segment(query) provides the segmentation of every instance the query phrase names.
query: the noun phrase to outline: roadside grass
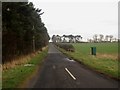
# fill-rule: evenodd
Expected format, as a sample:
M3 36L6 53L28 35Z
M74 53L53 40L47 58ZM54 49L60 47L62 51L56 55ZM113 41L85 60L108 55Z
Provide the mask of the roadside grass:
M120 70L118 70L119 66L118 68L118 64L120 64L120 62L118 60L118 43L75 43L77 44L73 44L74 48L75 48L75 52L68 52L60 48L59 49L65 54L71 58L72 58L84 64L85 65L86 65L90 68L94 69L94 70L109 76L110 77L117 79L120 79L119 76L120 78ZM95 56L91 55L91 47L96 47L97 51L97 55ZM98 56L99 54L102 55L103 55L103 58L102 56ZM111 58L110 55L114 57L116 58ZM105 55L106 55L105 58L104 55Z
M26 63L19 65L18 65L13 68L6 70L5 69L2 73L2 88L19 88L19 87L21 84L22 83L36 70L37 66L41 64L43 60L46 56L48 51L48 48L47 48L41 52L37 54L33 57ZM34 66L23 66L26 64L31 64Z

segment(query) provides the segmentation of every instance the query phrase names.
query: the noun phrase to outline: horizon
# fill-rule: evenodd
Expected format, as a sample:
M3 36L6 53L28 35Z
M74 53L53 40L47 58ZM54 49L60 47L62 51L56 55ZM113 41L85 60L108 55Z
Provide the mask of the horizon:
M85 40L92 38L94 34L103 34L104 36L107 35L113 35L115 39L116 37L118 40L118 3L114 1L115 2L111 2L112 0L109 2L110 1L105 0L107 1L96 2L91 0L91 2L66 2L62 1L60 2L56 2L53 0L53 2L45 2L34 0L29 0L29 2L33 2L36 8L39 8L43 10L41 11L45 13L41 16L43 22L44 22L47 29L50 37L52 37L52 35L64 35L64 34L68 35L72 34L73 35L80 35L84 38L82 39Z

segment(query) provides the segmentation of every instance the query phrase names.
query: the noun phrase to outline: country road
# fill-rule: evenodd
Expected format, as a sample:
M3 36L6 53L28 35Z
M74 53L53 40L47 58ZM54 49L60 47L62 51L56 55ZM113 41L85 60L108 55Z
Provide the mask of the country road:
M34 83L33 88L118 88L118 82L112 79L104 77L103 75L97 74L97 73L86 68L85 67L85 66L73 60L69 60L69 58L68 58L64 55L51 44L50 43L49 48L48 55L43 64L38 74Z

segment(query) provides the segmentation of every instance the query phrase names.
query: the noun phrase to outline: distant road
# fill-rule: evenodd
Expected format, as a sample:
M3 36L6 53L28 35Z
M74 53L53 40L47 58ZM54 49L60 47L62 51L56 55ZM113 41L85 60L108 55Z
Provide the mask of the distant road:
M101 75L96 73L96 72L91 71L84 66L73 60L69 60L69 58L64 55L51 44L50 43L49 48L48 55L44 62L42 67L41 67L37 76L37 78L35 82L34 83L33 88L118 88L118 82L114 80L107 78Z

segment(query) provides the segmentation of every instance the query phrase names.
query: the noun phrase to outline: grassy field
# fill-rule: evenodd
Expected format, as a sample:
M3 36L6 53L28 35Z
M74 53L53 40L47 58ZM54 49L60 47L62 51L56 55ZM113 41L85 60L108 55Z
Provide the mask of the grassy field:
M2 76L2 81L3 79L2 83L2 87L5 88L16 88L20 86L22 82L23 83L31 74L33 74L36 69L38 66L39 65L40 65L47 54L48 49L46 49L43 51L31 58L32 59L28 61L28 62L21 65L19 65L13 68L3 71ZM34 66L23 66L26 64L31 64Z
M68 52L62 49L60 50L63 52L74 59L79 61L91 68L97 71L110 76L111 77L116 78L120 77L120 71L118 69L118 63L120 63L118 60L118 43L77 43L73 44L73 45L75 49L75 52ZM97 52L96 56L91 55L91 47L96 47L97 51Z

